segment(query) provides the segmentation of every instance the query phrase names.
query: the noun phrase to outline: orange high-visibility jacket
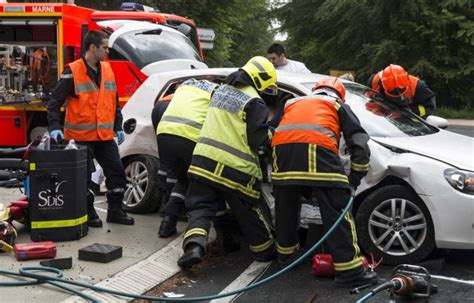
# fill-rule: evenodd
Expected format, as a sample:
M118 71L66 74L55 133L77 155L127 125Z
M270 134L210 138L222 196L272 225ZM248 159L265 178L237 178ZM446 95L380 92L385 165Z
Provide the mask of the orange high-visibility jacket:
M320 95L318 96L307 96L290 100L285 104L284 115L279 125L275 131L272 142L272 146L291 143L306 143L318 145L338 154L338 145L341 129L340 131L339 119L337 111L340 105L335 98L328 96Z
M415 95L419 79L418 78L411 75L409 75L409 86L407 91L405 95L404 96L405 98L412 99ZM374 75L374 76L372 80L371 87L374 90L380 93L382 93L383 88L381 84L381 81L382 71L381 71Z
M66 140L73 139L77 141L100 141L113 140L113 132L116 109L116 84L113 72L108 62L100 62L101 66L101 79L100 88L87 74L87 68L83 59L79 59L68 65L71 69L74 81L75 93L76 97L68 96L67 101L64 131L64 136Z

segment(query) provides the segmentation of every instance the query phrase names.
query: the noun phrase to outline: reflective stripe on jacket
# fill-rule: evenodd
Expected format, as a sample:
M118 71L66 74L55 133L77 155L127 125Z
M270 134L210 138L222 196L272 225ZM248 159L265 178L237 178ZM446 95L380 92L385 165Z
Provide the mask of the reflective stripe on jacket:
M245 108L247 104L253 100L260 98L256 90L250 86L239 88L227 85L222 85L216 89L210 100L208 113L193 154L193 163L189 169L189 173L216 183L254 198L259 198L259 192L253 188L255 181L262 179L262 172L258 160L258 156L256 152L251 149L248 143L246 123L245 120ZM238 179L226 174L226 167L244 174L250 177L248 184L242 184ZM209 159L217 163L215 169L211 170L205 165L198 165L199 161L194 161L196 157Z
M170 134L183 137L192 141L197 142L202 126L204 123L209 106L209 101L214 90L218 84L203 80L190 79L186 81L176 90L171 103L168 106L161 119L157 129L157 134Z
M338 154L338 145L340 134L339 118L337 112L340 106L337 99L329 96L320 95L318 96L308 96L291 99L286 102L284 111L284 115L274 134L272 142L272 146L291 143L306 143L321 146Z
M74 82L75 94L78 97L67 96L66 115L64 129L64 136L66 140L73 139L77 141L100 141L113 140L113 133L116 109L116 96L117 92L114 74L108 62L100 62L101 66L101 78L100 89L96 84L87 74L87 68L83 59L79 59L68 65L71 69Z

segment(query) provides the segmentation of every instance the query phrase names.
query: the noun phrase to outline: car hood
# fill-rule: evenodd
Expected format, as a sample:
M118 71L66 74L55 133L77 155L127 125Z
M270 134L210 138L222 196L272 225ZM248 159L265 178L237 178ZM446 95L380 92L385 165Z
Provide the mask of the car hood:
M448 131L441 130L437 133L423 136L409 137L390 138L372 137L373 140L387 146L398 148L426 156L449 164L460 169L474 171L474 139L470 137L453 133Z

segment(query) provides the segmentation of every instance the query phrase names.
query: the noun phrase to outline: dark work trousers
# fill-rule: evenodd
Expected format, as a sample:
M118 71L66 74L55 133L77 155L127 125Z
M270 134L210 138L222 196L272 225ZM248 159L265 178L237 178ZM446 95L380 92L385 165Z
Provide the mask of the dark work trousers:
M172 170L168 176L168 170L165 163L163 163L160 158L160 166L158 172L158 186L161 193L160 200L161 198L160 205L165 206L169 200L170 195L173 188L176 182L176 178L173 174ZM160 102L162 101L156 103L152 111L151 117L153 128L156 132L158 124L162 117L165 111L169 104L169 102ZM158 135L156 140L159 146L158 139Z
M164 209L164 206L168 203L171 192L174 186L177 181L176 176L173 175L173 171L170 171L169 175L168 173L168 169L167 169L165 164L160 161L160 165L158 171L158 186L161 193L160 198L160 204Z
M167 173L166 183L171 183L175 180L169 199L167 203L162 210L163 216L169 216L176 220L186 210L184 202L189 183L187 172L191 163L192 155L195 146L195 142L192 141L179 136L165 134L161 134L157 136L160 161Z
M87 146L88 150L88 181L89 187L92 181L90 176L95 170L95 166L93 160L95 158L103 170L106 180L105 179L107 190L106 196L109 209L117 209L122 207L123 198L126 186L126 178L122 162L119 153L117 144L113 139L108 141L85 141L77 142L77 144ZM93 207L94 197L93 191L89 189L87 198L88 202L88 207Z
M308 187L293 185L274 185L276 221L276 232L277 250L280 255L288 255L294 253L299 247L297 230L301 200L300 197L304 190L308 190ZM357 236L354 221L349 211L344 218L325 242L325 246L332 255L334 262L337 274L346 274L350 275L358 273L363 270L362 262L359 248L357 242ZM318 187L313 189L319 205L325 231L326 233L338 218L346 206L350 196L350 190L342 188Z
M227 201L232 213L239 224L245 239L256 260L264 260L274 254L275 250L270 221L265 218L264 211L262 211L262 204L257 200L213 187L196 179L191 179L186 200L186 205L188 208L188 224L186 232L184 236L183 249L186 250L186 246L191 243L199 244L205 251L212 217L213 218L218 210L218 202L222 200Z
M176 220L186 210L185 199L189 184L189 180L187 172L191 163L192 155L195 146L195 142L179 136L161 134L157 136L159 149L160 159L166 170L167 175L166 180L167 184L174 184L168 201L162 211L163 216L169 216ZM218 201L218 209L213 220L216 231L226 233L234 229L233 224L235 221L232 216L228 213L226 204L224 200Z

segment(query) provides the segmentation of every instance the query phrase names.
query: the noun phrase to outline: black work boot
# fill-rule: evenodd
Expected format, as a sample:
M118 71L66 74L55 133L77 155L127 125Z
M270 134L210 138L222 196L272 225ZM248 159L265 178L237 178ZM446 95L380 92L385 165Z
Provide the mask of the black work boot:
M164 216L162 219L159 229L158 233L160 238L167 238L177 233L177 229L176 228L177 224L177 220L170 216Z
M378 281L378 276L376 272L368 271L367 272L364 268L359 274L353 275L345 275L344 273L340 273L336 272L335 282L340 285L343 286L359 286L369 284L376 284Z
M301 249L299 249L297 250L291 254L278 254L278 258L277 259L280 266L280 268L284 268L291 264L298 259L303 255L305 251ZM299 265L307 260L305 259L299 263Z
M92 205L88 205L87 216L88 214L88 219L87 223L89 227L102 227L102 222L97 213L93 205L92 203Z
M200 263L204 254L204 249L199 245L195 243L191 243L186 246L184 254L181 256L177 263L180 267L185 268L189 268L196 264Z
M269 251L264 254L254 254L254 257L255 261L260 262L270 262L276 259L277 257L277 251L274 249L270 249Z
M107 212L107 216L106 221L110 223L114 223L126 225L132 225L134 224L134 220L132 217L128 216L126 212L120 208L109 208Z
M218 247L219 250L221 254L225 254L240 250L240 242L234 236L232 232L225 231L221 231L217 229L216 230L216 239Z

